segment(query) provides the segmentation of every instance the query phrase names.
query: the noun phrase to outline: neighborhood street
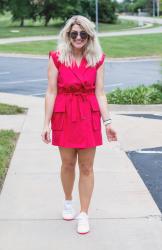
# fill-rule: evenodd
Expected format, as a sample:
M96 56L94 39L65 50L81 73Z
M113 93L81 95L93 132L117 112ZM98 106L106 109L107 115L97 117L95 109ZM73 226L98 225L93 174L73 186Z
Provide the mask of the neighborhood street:
M42 57L42 59L34 58L10 57L6 57L0 56L0 92L20 94L38 96L43 96L46 90L47 84L47 57ZM108 59L105 65L105 77L104 84L106 93L113 90L118 87L123 88L136 86L142 84L149 85L158 81L162 80L162 76L161 72L162 68L161 63L161 59L155 59L121 60L114 60Z

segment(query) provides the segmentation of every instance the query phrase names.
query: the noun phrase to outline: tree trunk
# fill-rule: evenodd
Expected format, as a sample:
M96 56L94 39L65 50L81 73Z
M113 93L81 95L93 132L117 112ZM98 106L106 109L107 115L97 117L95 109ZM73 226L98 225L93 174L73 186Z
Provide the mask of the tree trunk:
M45 25L44 23L45 27L47 27L48 23L48 20L45 20Z
M47 27L49 22L51 18L52 17L46 17L45 20L45 27Z
M24 17L21 17L21 21L20 26L23 27L24 25Z

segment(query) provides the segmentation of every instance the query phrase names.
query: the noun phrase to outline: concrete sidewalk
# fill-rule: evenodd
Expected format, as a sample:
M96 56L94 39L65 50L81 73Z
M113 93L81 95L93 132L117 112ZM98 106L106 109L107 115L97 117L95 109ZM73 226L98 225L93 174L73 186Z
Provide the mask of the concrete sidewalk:
M26 96L15 95L0 93L1 102L23 106L29 108L28 113L22 122L21 132L0 197L0 250L60 250L75 249L79 250L83 249L94 250L162 250L162 227L161 214L151 195L143 182L135 168L123 150L130 147L138 148L148 141L148 133L153 137L157 130L150 134L149 128L154 125L147 120L148 130L146 128L146 124L141 125L137 122L136 117L125 117L118 115L119 111L111 111L115 130L117 130L121 144L121 149L115 144L107 142L103 126L102 129L104 142L103 146L97 147L96 156L94 165L95 177L95 185L90 207L89 212L91 231L88 235L80 235L76 233L76 220L70 222L62 220L61 215L62 207L64 196L61 184L60 175L60 169L61 161L57 147L45 144L41 140L41 134L43 123L44 99ZM79 173L77 164L76 171L76 177L73 195L76 210L79 212L78 177ZM162 133L159 121L155 121L154 126L159 129L157 137L153 140L152 144L160 145L162 138ZM132 129L137 128L137 124L141 127L137 140L132 135ZM126 132L124 129L128 126L127 138L128 142L124 144ZM137 143L141 134L144 134L141 141Z

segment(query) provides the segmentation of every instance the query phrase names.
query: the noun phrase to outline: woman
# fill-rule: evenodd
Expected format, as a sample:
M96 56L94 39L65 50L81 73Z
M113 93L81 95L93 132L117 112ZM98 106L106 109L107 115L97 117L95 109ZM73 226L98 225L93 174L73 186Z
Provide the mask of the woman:
M42 133L42 140L46 143L51 142L50 137L50 133L52 129L52 145L58 146L62 162L61 171L61 179L65 196L62 214L63 219L67 220L71 220L75 218L75 211L73 207L72 197L72 193L75 176L75 167L78 155L78 163L80 172L79 181L79 192L81 209L79 215L76 217L78 221L77 228L78 233L84 234L90 231L88 211L94 185L94 181L93 164L96 150L96 146L102 145L101 124L101 116L104 123L108 141L112 141L117 140L116 132L112 128L111 123L111 119L107 110L107 101L103 86L103 66L105 55L102 51L95 32L95 27L93 23L85 17L78 15L70 18L66 23L60 34L60 39L56 50L49 53L48 79L48 86L45 98L45 114L44 127ZM49 125L51 121L51 127Z

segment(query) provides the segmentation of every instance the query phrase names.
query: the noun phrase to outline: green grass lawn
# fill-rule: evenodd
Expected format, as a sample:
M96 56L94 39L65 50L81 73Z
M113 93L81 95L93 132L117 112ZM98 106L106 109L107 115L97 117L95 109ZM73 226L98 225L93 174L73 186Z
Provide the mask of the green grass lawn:
M18 43L12 44L0 45L0 52L6 52L23 53L28 54L43 55L47 55L50 49L51 50L52 50L56 48L56 43L58 43L54 40L55 41L46 41L30 42Z
M12 115L24 113L27 111L27 108L23 108L16 105L10 105L2 103L0 103L0 115Z
M60 29L54 26L44 27L40 26L34 27L30 26L32 27L27 26L29 27L0 27L0 38L18 37L36 36L54 35L57 35ZM17 32L18 30L18 34Z
M121 20L118 19L117 23L115 24L111 24L99 23L99 32L107 32L124 30L134 28L138 26L136 22L131 21Z
M116 58L118 57L122 57L147 56L162 56L162 34L147 34L143 35L136 35L126 36L110 37L100 38L101 44L103 49L107 56L108 57L112 57ZM48 55L48 52L56 48L56 41L39 41L37 42L32 42L18 43L12 44L0 45L0 52L18 53L22 53L40 55Z
M40 21L34 22L30 20L25 20L25 25L24 27L20 27L18 21L12 21L10 12L5 14L6 15L0 15L0 38L19 37L45 35L54 35L58 34L60 30L63 25L63 22L60 20L59 19L54 21L55 22L50 22L48 27L44 27L43 22Z
M20 133L16 133L12 130L0 130L0 192L3 185L4 180L7 172L12 155L14 151L19 134ZM27 108L20 107L15 105L7 105L9 104L0 103L0 115L12 115L26 112L27 110Z
M58 34L60 30L63 26L64 25L63 21L59 19L53 20L51 20L48 26L44 28L43 21L40 21L34 22L31 20L27 20L25 21L25 25L24 27L20 27L18 21L12 22L10 13L6 13L5 15L0 15L0 38L16 37L29 36L54 35ZM108 24L100 23L99 26L99 30L100 32L107 31L117 31L125 29L129 29L132 28L137 27L137 23L129 20L118 20L116 24Z
M8 169L11 158L15 148L17 139L18 139L19 133L16 133L12 130L0 130L0 190L2 189L3 183Z
M151 56L162 56L162 34L146 34L144 35L135 35L129 36L111 37L107 37L100 39L103 49L107 56L114 57L122 57Z

